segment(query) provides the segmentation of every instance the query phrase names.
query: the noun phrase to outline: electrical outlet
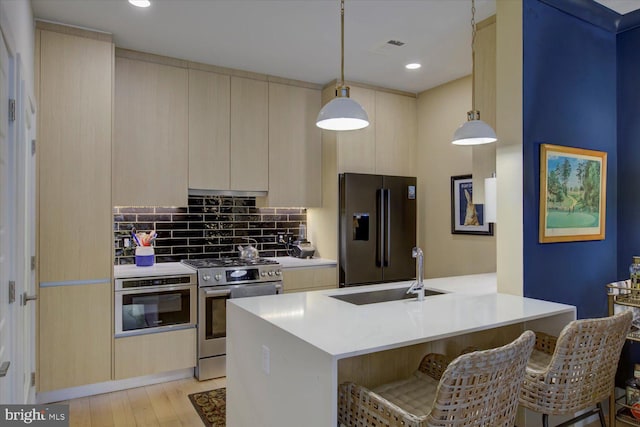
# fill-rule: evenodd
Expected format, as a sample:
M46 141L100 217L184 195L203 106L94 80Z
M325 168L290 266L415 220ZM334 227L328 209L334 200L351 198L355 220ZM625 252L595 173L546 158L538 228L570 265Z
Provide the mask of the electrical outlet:
M265 374L269 375L270 373L270 348L265 345L262 345L262 369Z
M282 244L291 244L293 240L293 234L289 233L278 233L277 237L276 238L276 242Z
M123 247L126 248L130 248L131 246L131 239L128 237L124 237L123 240Z

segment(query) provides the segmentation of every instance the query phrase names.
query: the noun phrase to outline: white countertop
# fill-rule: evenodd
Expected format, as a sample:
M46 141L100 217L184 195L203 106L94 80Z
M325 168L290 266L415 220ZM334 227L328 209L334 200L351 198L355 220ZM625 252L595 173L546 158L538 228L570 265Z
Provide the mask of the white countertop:
M441 290L449 293L425 298L423 302L404 300L357 306L328 296L340 293L353 293L409 286L411 282L403 282L299 293L229 300L228 303L233 304L309 343L338 359L434 340L569 312L575 312L575 307L567 305L503 294L495 293L497 276L493 273L424 280L427 288Z
M179 262L168 262L166 263L156 263L152 266L144 267L138 267L134 264L128 265L118 265L114 266L114 279L125 278L139 277L162 276L185 274L195 274L196 270L185 265Z
M306 259L287 256L288 257L272 257L267 259L272 259L280 263L284 269L310 268L321 267L333 267L337 266L337 262L334 260L319 258L312 258Z

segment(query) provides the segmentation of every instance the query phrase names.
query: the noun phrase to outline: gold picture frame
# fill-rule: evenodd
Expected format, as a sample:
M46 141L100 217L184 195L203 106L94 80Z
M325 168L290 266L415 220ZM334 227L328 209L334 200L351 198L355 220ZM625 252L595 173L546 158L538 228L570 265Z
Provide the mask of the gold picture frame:
M540 184L539 243L546 243L597 240L603 240L605 236L606 204L606 182L607 156L606 152L547 144L541 144L540 157Z

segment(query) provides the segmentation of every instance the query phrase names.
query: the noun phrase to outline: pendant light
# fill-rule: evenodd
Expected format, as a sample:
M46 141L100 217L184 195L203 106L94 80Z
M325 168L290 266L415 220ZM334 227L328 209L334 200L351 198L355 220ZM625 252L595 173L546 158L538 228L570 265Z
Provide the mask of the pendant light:
M453 137L452 143L456 145L477 145L495 142L497 139L495 131L485 122L480 119L480 112L475 107L475 45L476 33L475 10L475 0L472 0L472 19L471 19L472 33L472 110L467 113L467 121L456 130Z
M349 97L349 87L345 85L344 76L344 0L341 0L341 79L340 83L336 88L336 97L327 103L320 111L317 118L316 125L323 129L340 131L361 129L369 126L369 121L367 113L359 103Z

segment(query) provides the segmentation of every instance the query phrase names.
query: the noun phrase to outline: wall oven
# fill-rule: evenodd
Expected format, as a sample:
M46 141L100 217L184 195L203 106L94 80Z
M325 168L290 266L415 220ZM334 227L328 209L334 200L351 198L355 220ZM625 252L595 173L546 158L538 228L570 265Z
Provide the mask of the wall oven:
M125 278L115 280L115 337L119 337L196 327L197 317L197 277L194 273L189 275L163 276L136 278Z

